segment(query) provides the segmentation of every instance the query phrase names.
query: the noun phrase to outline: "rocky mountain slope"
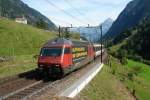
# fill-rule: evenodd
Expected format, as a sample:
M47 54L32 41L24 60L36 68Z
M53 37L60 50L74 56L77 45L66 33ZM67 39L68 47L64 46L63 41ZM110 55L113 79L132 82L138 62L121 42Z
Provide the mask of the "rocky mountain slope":
M106 38L109 37L115 36L120 33L135 26L143 23L144 22L150 21L150 10L149 3L150 5L150 0L134 0L130 2L129 2L126 7L121 13L117 19L113 24L112 26L105 36Z
M40 21L38 20L43 19L48 25L50 29L51 27L51 29L55 27L54 23L52 22L47 18L39 12L35 10L32 8L31 8L20 0L0 0L0 15L3 17L11 18L12 19L19 18L25 16L27 18L28 22L28 24L30 24L35 25L37 21Z

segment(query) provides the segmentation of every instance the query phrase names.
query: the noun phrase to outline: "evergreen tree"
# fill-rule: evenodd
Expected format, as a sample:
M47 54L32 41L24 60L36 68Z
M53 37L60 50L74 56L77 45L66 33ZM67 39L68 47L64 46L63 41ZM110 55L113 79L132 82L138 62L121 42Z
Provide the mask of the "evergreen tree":
M39 19L41 20L37 21L36 26L39 28L44 29L48 29L48 25L43 19Z
M65 32L64 37L68 39L72 36L71 35L68 30L69 29L65 28Z

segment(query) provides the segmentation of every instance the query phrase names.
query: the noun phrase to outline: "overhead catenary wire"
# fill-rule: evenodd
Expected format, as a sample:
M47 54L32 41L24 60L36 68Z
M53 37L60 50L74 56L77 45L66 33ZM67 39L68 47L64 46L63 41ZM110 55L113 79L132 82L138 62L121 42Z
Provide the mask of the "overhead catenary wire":
M81 16L85 19L87 19L85 20L91 23L94 21L90 21L92 20L88 18L84 15L86 14L84 14L77 9L77 8L72 5L72 2L71 4L69 0L64 0L73 10L74 8L74 12L75 11ZM88 24L89 24L89 23L88 22Z
M65 10L54 4L56 4L48 0L46 0L48 4L49 4L55 8L56 8L65 14L71 17L71 18L83 24L84 23L85 24L84 22L77 18L75 16L64 10ZM88 25L88 27L86 27L87 28L93 27ZM72 26L71 27L65 27L65 28L73 28ZM82 13L79 12L78 10L77 10L81 15ZM62 29L64 29L64 27L62 27ZM96 30L96 33L97 33L97 30ZM61 27L60 30L61 30ZM75 9L76 9L76 8ZM86 23L87 24L87 23ZM60 27L60 26L59 26ZM75 28L75 27L74 27Z
M79 10L78 12L78 9L73 6L68 0L64 0L67 4L71 6L78 14L83 15Z
M60 22L62 22L69 25L73 24L69 22L58 18L50 17L49 18L49 19L54 20Z
M76 21L82 24L86 24L88 23L84 23L84 22L73 15L69 13L63 9L59 7L49 0L45 0L47 3L56 8L62 12L70 17Z

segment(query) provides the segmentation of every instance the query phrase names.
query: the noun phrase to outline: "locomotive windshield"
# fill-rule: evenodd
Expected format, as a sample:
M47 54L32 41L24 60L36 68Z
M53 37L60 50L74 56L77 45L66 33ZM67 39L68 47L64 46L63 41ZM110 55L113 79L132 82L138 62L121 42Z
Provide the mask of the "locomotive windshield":
M62 48L43 48L41 52L41 56L54 56L52 57L56 56L54 57L58 56L61 56L62 52Z

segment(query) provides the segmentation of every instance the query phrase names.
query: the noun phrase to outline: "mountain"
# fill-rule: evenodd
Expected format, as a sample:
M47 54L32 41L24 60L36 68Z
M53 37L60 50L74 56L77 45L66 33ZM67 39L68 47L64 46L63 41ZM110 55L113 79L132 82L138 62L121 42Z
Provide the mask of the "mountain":
M132 29L126 31L116 36L112 42L110 42L114 44L110 47L109 48L111 54L115 56L120 58L120 55L124 55L122 56L127 57L134 60L138 61L143 62L150 65L150 51L149 53L150 49L149 47L150 45L150 22L143 22L145 23L138 25L140 26L137 26Z
M102 24L103 34L104 36L108 31L112 25L114 21L112 20L114 19L109 18L107 19L101 24L100 23L100 27Z
M5 17L13 19L23 17L23 16L27 18L28 22L28 24L34 25L41 19L43 19L48 25L50 29L55 28L55 27L54 23L49 20L49 19L44 16L39 12L35 10L32 8L31 8L20 0L0 0L0 15L3 17Z
M150 0L134 0L130 2L129 2L126 7L121 13L117 19L113 24L112 26L105 36L106 37L110 37L115 36L120 33L137 25L139 25L143 23L144 22L150 21L150 10L149 3L150 5Z
M110 18L109 18L107 19L103 22L103 23L98 26L92 27L86 28L88 27L80 27L71 29L70 31L76 32L80 33L80 34L82 38L86 38L86 39L91 41L96 42L100 40L101 30L100 32L100 27L98 27L102 25L103 27L103 35L105 35L105 34L109 29L111 26L113 22L114 21Z

